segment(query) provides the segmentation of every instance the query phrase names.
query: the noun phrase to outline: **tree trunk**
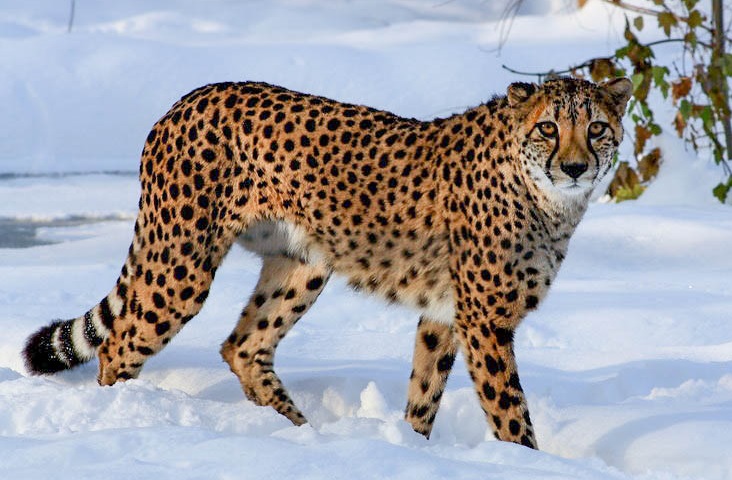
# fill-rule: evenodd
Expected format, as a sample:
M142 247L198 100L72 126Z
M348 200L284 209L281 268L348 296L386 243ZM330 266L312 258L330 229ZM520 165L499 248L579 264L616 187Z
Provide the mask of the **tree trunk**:
M711 61L711 67L713 71L710 79L713 83L713 88L721 93L718 97L720 104L716 107L721 114L720 118L724 129L726 158L732 161L732 127L730 122L729 89L726 75L723 69L725 58L725 34L723 16L723 0L712 0L713 20L714 29L713 32L713 47Z

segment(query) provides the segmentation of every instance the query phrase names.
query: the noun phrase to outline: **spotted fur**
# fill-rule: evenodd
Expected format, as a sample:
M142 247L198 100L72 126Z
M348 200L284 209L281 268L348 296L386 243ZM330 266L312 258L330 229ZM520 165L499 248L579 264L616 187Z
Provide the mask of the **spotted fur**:
M146 360L162 348L202 308L218 266L235 240L264 258L260 279L235 329L220 350L250 400L273 407L297 425L306 422L273 369L276 344L316 300L333 271L346 276L353 287L420 311L406 417L416 430L428 437L458 348L462 351L481 404L497 438L537 447L513 353L513 334L521 319L543 299L566 253L568 241L585 210L590 193L608 169L623 133L620 121L631 89L629 80L621 79L598 85L576 79L558 79L541 85L512 83L506 95L452 117L425 122L260 83L224 83L201 87L180 100L152 129L145 144L140 167L141 196L133 241L115 288L84 316L44 327L28 339L24 354L31 373L53 373L99 357L99 384L108 385L137 376Z

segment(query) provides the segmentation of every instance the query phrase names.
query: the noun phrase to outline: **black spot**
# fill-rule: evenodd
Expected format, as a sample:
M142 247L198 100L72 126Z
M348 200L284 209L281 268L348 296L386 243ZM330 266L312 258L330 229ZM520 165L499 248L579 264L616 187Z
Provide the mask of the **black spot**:
M496 428L496 429L500 429L502 425L502 421L501 421L500 417L496 416L497 415L492 415L492 419L493 423Z
M427 348L431 351L432 351L436 348L438 344L438 340L437 336L431 333L425 333L423 336L423 340Z
M194 300L195 302L202 305L207 298L209 294L209 290L203 290ZM184 317L184 323L188 321L189 319L193 317ZM188 320L185 319L187 318Z
M136 346L136 351L141 354L147 356L153 355L154 354L154 350L148 347L142 346Z
M534 444L532 442L526 435L522 435L520 440L522 445L523 445L530 448L536 448Z
M104 298L100 303L100 313L102 322L107 328L111 329L113 325L114 321L114 316L111 311L107 298Z
M173 273L174 277L176 280L180 280L184 279L187 275L187 269L185 266L181 265L176 267L175 266Z
M181 209L181 215L183 219L188 220L192 219L193 215L193 211L192 207L188 205L184 205Z
M208 131L206 134L206 139L208 143L212 145L216 145L219 143L219 139L213 131Z
M169 322L165 321L160 323L156 325L155 330L157 335L162 335L168 331L169 331L171 326Z
M192 168L192 164L190 160L189 159L185 159L181 164L181 171L182 171L184 175L188 176L191 174Z
M180 296L181 300L186 300L192 297L194 293L194 289L191 287L186 287L181 291Z
M521 387L519 379L518 374L514 373L510 376L508 383L509 386L518 391L523 391L522 387Z
M232 108L236 105L238 98L236 95L232 94L225 99L225 106L228 108Z
M452 367L455 359L455 356L451 354L446 354L439 360L437 365L438 371L443 372L449 371Z
M498 344L502 346L508 344L512 342L514 337L514 333L512 330L499 327L495 329L494 333L496 337Z
M163 297L163 296L156 292L152 297L154 305L155 303L156 308L162 308L164 307L166 302L165 301Z
M519 422L514 419L511 419L509 423L509 431L510 431L512 435L518 435L521 429L520 426Z
M489 382L484 382L482 389L486 399L490 400L494 400L496 397L496 393L495 388L488 383Z
M499 406L500 408L505 410L509 409L512 403L511 398L505 391L500 393Z
M364 206L368 208L371 204L371 199L368 195L364 194L359 195L359 199L363 205Z
M256 295L254 299L255 306L259 308L260 307L265 303L266 299L265 295L261 294Z
M267 328L268 328L269 324L268 320L264 319L258 322L257 327L259 330L263 330Z
M318 290L323 284L323 278L321 277L315 277L311 279L306 283L306 288L309 290Z
M486 369L490 374L494 376L498 373L499 369L499 363L489 354L485 354L484 359Z

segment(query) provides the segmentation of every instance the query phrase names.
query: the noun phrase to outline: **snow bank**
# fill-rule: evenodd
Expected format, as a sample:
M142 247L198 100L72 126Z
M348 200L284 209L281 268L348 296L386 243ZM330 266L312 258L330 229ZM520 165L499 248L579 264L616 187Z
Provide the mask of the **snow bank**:
M0 441L0 478L322 478L667 479L732 479L729 446L732 442L732 258L732 215L707 195L715 173L703 161L692 161L672 139L659 139L670 159L640 202L592 206L571 244L569 255L549 297L525 322L516 335L517 356L542 452L492 440L461 358L456 362L430 441L414 433L402 419L416 320L415 313L350 292L340 278L333 279L308 315L280 345L277 370L311 423L298 429L269 409L252 406L217 353L257 279L259 261L235 249L219 272L205 308L162 353L149 361L140 379L109 388L95 386L95 363L51 378L27 378L19 352L27 335L53 318L73 318L103 297L114 284L128 248L136 209L138 156L149 127L182 93L212 81L256 79L427 119L446 115L483 101L516 79L499 65L539 71L613 51L624 21L601 2L591 2L580 12L567 11L566 1L527 1L513 22L510 39L499 56L496 51L507 24L499 22L510 2L393 0L252 0L244 2L171 0L78 2L73 33L66 34L69 2L0 0L0 96L4 110L0 125L0 228L28 228L41 245L20 249L0 248Z

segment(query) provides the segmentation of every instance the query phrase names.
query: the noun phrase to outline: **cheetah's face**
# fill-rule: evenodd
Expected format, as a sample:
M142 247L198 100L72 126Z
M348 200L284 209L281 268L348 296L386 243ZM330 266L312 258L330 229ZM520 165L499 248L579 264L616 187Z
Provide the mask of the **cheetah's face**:
M610 169L613 157L623 136L621 119L632 88L631 82L626 79L619 79L597 85L585 81L570 79L559 79L537 86L530 84L512 84L509 88L509 102L517 113L516 118L519 122L520 156L526 173L537 186L553 197L562 196L588 195Z

